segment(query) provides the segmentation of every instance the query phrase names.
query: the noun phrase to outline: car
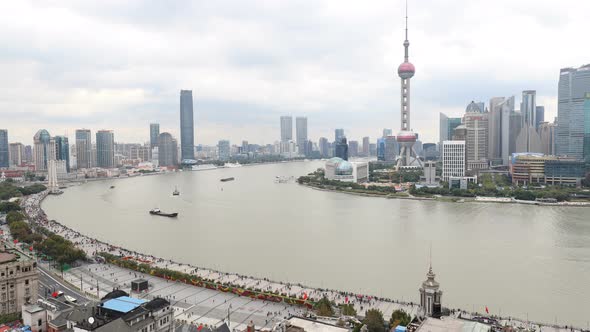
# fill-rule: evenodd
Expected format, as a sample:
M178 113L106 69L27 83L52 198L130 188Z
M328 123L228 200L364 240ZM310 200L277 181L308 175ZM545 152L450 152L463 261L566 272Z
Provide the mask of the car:
M76 303L77 301L77 299L71 296L67 295L64 296L66 297L64 297L67 302L72 303Z

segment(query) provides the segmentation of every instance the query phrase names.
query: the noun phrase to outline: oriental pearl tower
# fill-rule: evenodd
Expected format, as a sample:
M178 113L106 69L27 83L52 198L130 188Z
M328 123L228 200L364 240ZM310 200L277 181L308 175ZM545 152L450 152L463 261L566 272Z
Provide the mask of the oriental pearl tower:
M410 123L410 79L415 75L415 67L409 60L409 53L408 26L407 4L407 0L406 1L406 16L405 39L404 43L405 53L404 61L398 68L398 74L401 79L401 129L397 136L397 140L401 147L400 150L400 155L397 161L396 170L398 170L404 166L418 166L422 167L422 162L418 157L414 149L414 145L416 141L416 134L411 130Z

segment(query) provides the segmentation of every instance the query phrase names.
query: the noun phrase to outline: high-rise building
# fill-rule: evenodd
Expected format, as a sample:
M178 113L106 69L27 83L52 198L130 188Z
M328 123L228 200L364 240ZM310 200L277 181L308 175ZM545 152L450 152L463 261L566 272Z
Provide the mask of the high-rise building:
M400 148L398 143L396 137L391 135L384 138L384 161L393 162L395 161L400 151Z
M523 117L523 122L521 130L517 137L516 146L516 152L541 152L541 141L536 129L537 125L536 90L527 90L523 92L521 106L521 113Z
M465 141L443 141L441 154L442 166L442 176L443 180L448 182L450 177L464 177L465 175L466 160L465 157Z
M326 158L329 157L329 147L330 149L329 143L327 138L323 137L322 136L319 140L319 149L320 155L322 158Z
M465 114L466 113L484 113L485 111L485 104L482 102L476 102L472 101L466 108Z
M194 130L193 107L193 99L191 90L181 90L180 99L180 118L181 160L194 160Z
M417 138L410 124L410 82L415 73L415 66L409 62L409 55L408 24L407 7L406 8L406 22L404 48L405 50L404 61L398 68L398 74L401 80L401 126L400 131L397 136L397 141L400 145L400 158L397 159L396 170L401 169L399 167L417 165L421 167L422 163L417 154L414 148L415 143Z
M62 136L55 136L54 139L55 142L56 158L54 159L64 161L65 165L65 169L68 174L70 171L70 150L68 137Z
M0 129L0 168L8 168L10 165L10 155L9 150L8 135L8 131L5 129Z
M340 129L335 129L335 141L333 142L339 142L345 137L344 133L344 129L338 128Z
M173 138L171 134L165 132L158 135L158 144L157 149L158 163L160 167L175 167L178 163L178 150L177 141Z
M541 153L548 155L555 155L555 134L556 124L544 122L539 125L539 132L541 143Z
M518 112L513 112L510 114L509 127L509 151L508 156L511 156L512 154L517 152L517 139L522 129L524 122L523 118L522 113ZM508 165L507 161L504 165Z
M228 161L230 158L231 154L231 150L230 141L226 140L220 140L218 143L218 154L219 158L217 158L221 161Z
M561 69L560 74L558 93L558 117L556 135L556 154L561 155L566 155L578 159L583 159L584 137L584 105L586 93L590 91L590 64L577 68L567 68Z
M299 153L306 156L310 155L311 151L307 151L308 132L307 121L307 117L296 117L296 140L299 151Z
M153 148L157 146L158 144L158 137L160 133L160 127L159 123L151 123L150 126L150 147Z
M280 118L281 138L281 142L287 142L292 141L293 137L293 128L292 117L290 116L281 116Z
M52 155L52 150L50 145L51 137L47 130L41 129L35 134L34 139L34 158L35 170L40 172L47 171L48 163ZM55 151L54 147L53 151Z
M25 148L23 144L21 143L10 143L9 150L9 165L12 166L20 166L24 163L25 157Z
M377 160L381 161L385 161L386 142L386 138L381 137L381 138L378 139L376 144L377 144L376 148Z
M92 153L92 146L91 131L88 129L79 129L75 131L76 139L76 164L77 169L81 169L90 168L93 166L92 161L93 160Z
M33 147L30 145L26 145L25 148L25 160L23 160L27 163L29 163L33 162Z
M370 138L368 137L363 137L362 154L362 156L367 157L371 156L370 155Z
M359 149L359 145L358 141L354 141L352 140L348 142L349 144L349 149L348 147L350 157L358 157Z
M588 165L590 162L590 92L585 93L584 107L583 105L584 113L584 141L583 154L583 158Z
M536 111L535 109L536 117L536 129L538 130L541 124L545 122L544 118L545 112L545 107L543 106L536 106Z
M445 114L441 113L439 115L439 146L443 141L452 139L454 131L457 126L461 125L463 119L459 117L449 118Z
M393 133L392 129L384 128L382 132L382 137L384 138L388 136L392 136L393 134Z
M115 151L114 144L114 135L113 131L109 130L99 130L96 134L96 163L97 167L106 168L115 168L114 151Z
M466 143L466 147L467 169L488 169L488 119L489 113L481 111L481 104L472 102L467 107L467 112L464 117L464 123L467 130Z
M348 146L346 137L342 137L339 141L335 142L335 148L334 156L340 158L344 160L348 160Z

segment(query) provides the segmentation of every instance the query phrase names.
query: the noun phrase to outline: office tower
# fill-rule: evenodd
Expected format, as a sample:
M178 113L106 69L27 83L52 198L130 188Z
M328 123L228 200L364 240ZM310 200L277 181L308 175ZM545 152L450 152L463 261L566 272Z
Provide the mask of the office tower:
M544 122L539 125L539 132L541 143L541 152L546 155L555 155L555 134L556 124Z
M16 166L21 166L24 164L25 156L25 148L23 144L21 143L10 143L9 148L9 166L13 167Z
M481 111L480 106L482 105L471 102L467 107L463 122L467 130L466 143L466 151L467 169L488 169L488 129L488 119L489 113Z
M536 106L536 111L535 109L536 117L536 129L538 130L540 126L540 124L545 122L544 117L545 111L545 107L543 106Z
M8 138L8 131L5 129L0 129L0 168L8 168L10 164L10 156Z
M405 48L404 62L398 67L398 74L401 80L401 126L400 131L397 136L397 142L401 145L400 158L397 159L396 170L398 170L404 166L411 166L416 164L421 167L422 163L417 154L414 148L414 146L416 139L416 135L412 130L410 123L410 81L415 73L415 68L413 64L409 62L409 55L408 24L407 7L406 8L406 22L404 48Z
M228 161L230 158L231 153L230 146L230 142L227 140L220 140L218 143L218 159L222 161Z
M25 153L24 157L25 159L24 161L27 163L32 163L33 161L33 147L30 145L26 145L24 154Z
M493 156L492 160L501 160L503 165L507 166L509 161L510 154L515 151L511 150L511 142L515 140L518 133L518 124L512 124L511 119L515 116L514 104L515 106L515 99L513 95L512 97L502 99L501 101L497 100L497 105L493 106L494 110L494 114L491 115L493 119L494 123L491 130L494 130L492 137L493 142L491 143L493 151Z
M41 129L35 134L34 139L34 162L36 171L47 171L48 161L51 157L51 149L50 144L51 138L49 133L45 129Z
M433 185L438 184L436 181L436 163L432 161L426 161L424 164L424 183L429 185Z
M462 124L462 125L456 127L454 131L453 132L452 139L450 140L459 141L466 141L467 139L467 130L466 126ZM441 146L442 148L442 143Z
M96 134L96 163L97 167L106 168L115 168L114 155L114 135L113 131L107 130L99 130Z
M586 93L590 91L590 64L577 68L567 68L561 69L558 90L558 117L556 135L556 154L561 155L566 155L578 159L583 159L584 137L584 105Z
M160 133L160 125L157 123L151 123L150 126L150 147L153 148L157 146L158 144L158 137Z
M335 143L339 142L345 137L344 133L344 129L335 129Z
M358 141L356 141L352 140L348 142L349 147L348 148L349 153L349 157L358 157L359 149L359 145Z
M55 136L54 139L55 142L56 160L64 161L65 165L65 170L68 174L70 171L70 159L69 142L68 137L62 136Z
M423 144L423 148L424 156L425 160L436 160L437 156L437 151L436 144L434 143L425 143Z
M293 138L292 134L293 132L292 116L282 116L280 117L281 137L281 142L287 142L292 140Z
M501 139L502 117L502 104L506 101L506 97L492 97L489 102L488 129L488 158L492 163L497 160L501 160Z
M458 126L462 124L462 118L458 117L450 118L441 112L439 115L439 145L446 140L451 140L455 129Z
M92 148L91 131L88 129L79 129L75 131L76 141L76 159L77 169L82 169L89 168L93 167L92 160L93 160L92 153Z
M513 153L517 152L517 138L521 131L523 127L524 120L523 119L522 113L518 112L513 112L510 114L509 127L509 149L507 157L509 158ZM507 161L504 165L508 165Z
M322 136L319 140L319 151L322 158L327 158L329 155L329 143L327 138L323 137Z
M369 155L372 156L377 156L377 144L375 143L370 143L369 146Z
M371 156L370 155L370 141L369 137L363 137L362 154L362 156L367 157Z
M443 141L442 146L441 156L442 164L442 176L443 180L448 182L450 177L465 177L465 164L466 166L465 157L465 141Z
M158 163L160 167L175 167L178 162L178 148L177 141L173 138L171 134L165 132L158 135L158 143L156 155L158 156Z
M523 91L521 106L521 112L523 119L522 127L517 137L516 146L516 152L528 152L541 153L541 141L536 129L537 124L536 113L536 91L532 90Z
M348 146L346 137L342 137L339 141L335 142L335 149L334 156L340 158L344 160L348 160Z
M587 164L590 163L590 92L587 92L585 95L583 110L584 110L584 139L583 154L583 158Z
M180 118L181 160L194 160L194 131L193 108L193 99L191 90L181 90L180 99Z
M380 137L382 138L378 138L376 145L376 150L377 160L381 161L385 161L385 155L386 145L386 141L385 143L386 138Z
M399 145L395 136L388 136L384 138L385 147L384 145L384 158L383 160L390 162L394 162L400 151L400 149Z
M299 151L300 154L307 156L309 155L309 151L306 151L306 147L308 139L307 124L307 118L305 117L296 117L296 141Z
M392 136L393 134L393 133L392 129L389 129L385 128L384 130L383 128L382 137L384 138L388 136Z

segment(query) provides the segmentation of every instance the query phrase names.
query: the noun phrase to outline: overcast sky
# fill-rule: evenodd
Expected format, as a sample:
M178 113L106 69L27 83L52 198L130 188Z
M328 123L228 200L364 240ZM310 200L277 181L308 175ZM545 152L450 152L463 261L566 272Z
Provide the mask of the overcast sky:
M344 128L348 137L353 140L368 136L374 141L385 127L400 129L400 82L395 70L403 60L404 0L330 1L245 0L163 1L104 0L96 1L19 1L0 1L0 127L9 129L9 141L31 144L34 133L41 128L47 128L51 135L66 134L73 138L75 128L114 129L116 142L144 142L149 140L149 122L159 122L162 130L179 137L179 90L193 89L196 144L215 144L220 139L230 139L234 144L243 139L253 143L271 143L280 138L279 119L280 115L307 116L310 140L324 136L333 139L333 128ZM537 89L538 103L546 106L546 120L556 116L559 68L589 63L590 0L409 0L410 20L410 59L418 69L412 81L412 128L421 135L423 141L437 141L439 112L459 117L471 100L488 101L490 97L516 95L519 101L522 90Z

